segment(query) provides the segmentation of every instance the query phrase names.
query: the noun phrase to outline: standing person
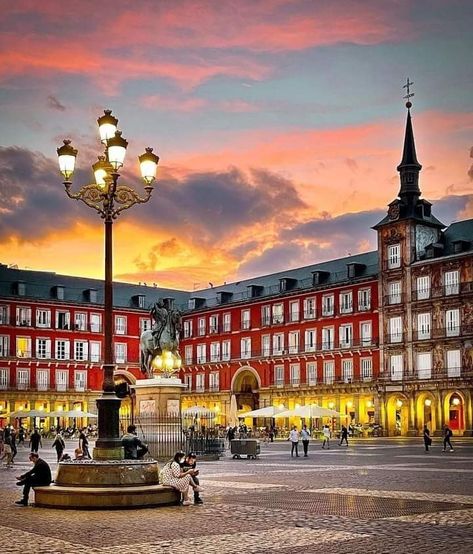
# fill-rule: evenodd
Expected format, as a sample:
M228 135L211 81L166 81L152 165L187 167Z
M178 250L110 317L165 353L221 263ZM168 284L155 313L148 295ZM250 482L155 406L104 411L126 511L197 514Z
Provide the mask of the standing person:
M300 437L299 433L295 425L292 429L289 435L289 439L291 442L291 457L295 456L294 455L294 450L296 454L296 457L299 457L298 450L298 445Z
M429 446L431 446L432 442L432 440L430 436L430 432L427 426L428 425L424 425L423 432L423 439L426 453L427 452L429 452Z
M16 457L17 453L17 447L16 442L17 434L15 428L11 427L11 430L10 435L11 441L12 455L11 462L14 463L14 458Z
M89 450L89 446L88 448L89 442L86 433L86 427L84 427L83 429L82 427L79 437L79 449L81 449L85 458L91 459L91 456Z
M22 424L20 427L18 433L18 446L20 445L25 446L25 430Z
M138 438L135 425L129 425L127 429L127 433L122 436L122 445L124 448L124 459L133 459L137 460L142 459L144 455L148 452L148 447Z
M445 452L448 444L450 451L454 451L453 447L450 440L453 435L453 433L451 429L450 429L448 425L445 425L444 432L443 448L443 452Z
M308 457L308 448L311 434L306 425L303 425L301 432L301 436L303 447L304 453L304 457Z
M55 439L52 445L52 447L56 449L57 457L57 459L58 463L61 459L65 448L65 442L63 438L59 432L56 433Z
M348 448L348 430L346 426L344 425L342 425L340 436L340 440L339 445L340 447L342 444L344 440Z
M325 445L327 444L327 449L330 449L330 442L331 434L330 429L328 425L324 425L323 430L323 443L322 448L325 449Z
M24 486L23 491L23 498L15 503L19 505L26 506L28 505L28 498L31 487L38 486L45 486L50 485L52 478L50 468L46 461L42 460L36 452L30 452L29 459L35 466L28 472L18 477L17 486Z
M43 448L42 447L41 435L40 434L38 428L34 428L34 430L30 437L29 443L31 450L32 453L38 453L39 447Z
M12 441L11 434L5 434L4 437L3 451L3 455L0 457L0 461L6 459L6 467L7 469L11 468L13 461L12 456L13 458L11 442Z
M188 453L184 461L180 465L183 471L193 470L192 478L195 484L200 488L200 485L198 477L199 472L196 468L196 453ZM194 504L203 504L203 501L200 496L200 490L194 488Z

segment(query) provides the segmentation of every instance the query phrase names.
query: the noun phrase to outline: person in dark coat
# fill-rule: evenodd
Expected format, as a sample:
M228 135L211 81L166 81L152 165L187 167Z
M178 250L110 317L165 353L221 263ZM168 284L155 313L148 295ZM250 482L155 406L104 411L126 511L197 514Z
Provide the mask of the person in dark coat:
M29 459L34 465L33 469L16 478L18 479L17 486L23 486L23 497L21 500L14 502L18 505L27 506L28 502L29 494L31 487L38 486L49 486L52 480L51 471L47 462L40 458L38 454L34 452L29 454Z
M36 453L38 453L39 447L43 448L42 447L41 435L40 435L39 431L36 427L30 437L30 442L31 452Z
M10 436L11 438L12 457L11 460L14 464L14 460L17 454L17 447L16 442L17 436L15 428L11 428Z
M343 424L341 430L340 435L340 439L339 446L341 446L345 440L346 446L348 446L348 430L346 426L344 425Z
M61 459L65 449L65 442L63 438L59 432L58 432L52 445L52 447L56 449L57 457L57 458L58 463Z
M444 432L443 448L443 452L445 452L448 444L450 451L454 450L452 445L451 442L451 438L453 434L452 430L450 429L448 425L445 425Z
M194 504L203 504L203 500L200 497L200 491L201 491L198 477L197 476L199 472L196 468L196 453L188 453L184 461L180 465L182 470L185 471L194 470L193 476L192 478L194 482L197 486L194 490Z
M89 442L86 433L87 429L85 426L83 429L82 427L79 437L79 449L81 449L83 453L84 457L84 458L91 459L91 456L89 450Z
M121 441L124 448L124 458L137 460L142 459L144 455L148 452L148 447L138 438L135 425L129 425L127 429L127 433L123 435Z
M430 436L430 432L427 426L425 424L424 426L423 433L423 437L425 449L426 452L429 452L429 447L431 446L432 442L432 440Z

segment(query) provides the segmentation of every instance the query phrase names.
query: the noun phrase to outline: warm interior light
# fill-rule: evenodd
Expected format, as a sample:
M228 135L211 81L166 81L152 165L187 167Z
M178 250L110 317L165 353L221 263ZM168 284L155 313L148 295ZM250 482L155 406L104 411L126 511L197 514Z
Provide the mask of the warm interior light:
M63 411L63 407L61 404L59 407L58 405L57 411Z
M453 405L458 406L460 403L460 399L458 397L454 397L451 402Z
M57 150L58 159L60 171L66 181L70 180L72 176L74 171L76 158L78 151L71 146L71 141L66 138L63 142L63 146L59 147Z
M328 403L328 407L331 409L333 409L335 405L335 404L333 401Z
M141 172L142 177L147 185L149 185L155 180L157 171L157 166L159 161L159 157L153 153L153 149L148 147L145 153L139 156L139 160Z
M99 127L99 131L101 142L106 143L110 139L114 137L117 130L118 119L111 115L111 110L104 110L104 115L99 117L97 120Z
M121 131L116 131L115 135L107 141L107 152L108 160L112 167L116 170L123 166L124 161L126 153L126 149L129 143L121 135Z
M424 402L425 406L431 406L432 401L430 401L432 400L428 398L424 400L426 401Z
M373 402L370 400L368 400L366 404L368 408L371 408L373 406Z
M403 404L402 400L398 399L396 402L396 406L399 408L401 408Z
M215 408L214 408L216 412L219 412L220 410L220 405L219 407L216 403L215 406Z
M353 403L352 401L348 401L346 405L349 409L353 407Z
M282 410L283 409L285 408L284 404L280 404L279 406Z

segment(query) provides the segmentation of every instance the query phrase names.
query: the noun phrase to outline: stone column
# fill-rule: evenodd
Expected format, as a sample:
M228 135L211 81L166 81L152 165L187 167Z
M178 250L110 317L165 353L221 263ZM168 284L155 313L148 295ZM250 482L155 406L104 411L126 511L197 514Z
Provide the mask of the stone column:
M418 435L416 410L415 393L411 391L408 398L409 405L408 406L408 429L407 436L416 436Z
M464 390L465 402L464 409L464 413L465 427L463 435L466 436L473 436L473 415L472 396L470 392Z

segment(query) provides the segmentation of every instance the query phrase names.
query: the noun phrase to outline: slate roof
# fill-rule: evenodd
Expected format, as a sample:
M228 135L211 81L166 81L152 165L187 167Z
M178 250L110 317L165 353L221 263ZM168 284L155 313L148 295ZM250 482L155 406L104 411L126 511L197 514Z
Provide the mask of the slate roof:
M469 251L473 250L473 219L469 219L453 223L447 228L443 234L445 249L445 255L450 255L454 253L453 244L455 241L462 240L469 243Z

